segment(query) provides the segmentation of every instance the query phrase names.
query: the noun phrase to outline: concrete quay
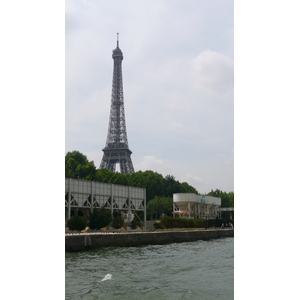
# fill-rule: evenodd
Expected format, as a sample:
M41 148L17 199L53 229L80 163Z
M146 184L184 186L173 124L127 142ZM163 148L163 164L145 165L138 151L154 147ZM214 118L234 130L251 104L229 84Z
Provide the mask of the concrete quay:
M234 237L234 228L225 229L216 228L212 229L184 229L162 230L139 232L99 232L85 233L65 234L65 251L70 252L74 252L105 247L123 247L159 244L164 244L185 242L189 242L199 240L205 240L229 237Z

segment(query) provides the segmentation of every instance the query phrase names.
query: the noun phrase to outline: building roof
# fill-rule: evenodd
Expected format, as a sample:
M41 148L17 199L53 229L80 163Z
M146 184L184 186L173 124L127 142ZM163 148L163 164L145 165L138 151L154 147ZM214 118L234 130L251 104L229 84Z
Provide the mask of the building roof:
M234 207L227 207L223 208L220 208L221 212L225 212L228 211L229 212L234 211Z

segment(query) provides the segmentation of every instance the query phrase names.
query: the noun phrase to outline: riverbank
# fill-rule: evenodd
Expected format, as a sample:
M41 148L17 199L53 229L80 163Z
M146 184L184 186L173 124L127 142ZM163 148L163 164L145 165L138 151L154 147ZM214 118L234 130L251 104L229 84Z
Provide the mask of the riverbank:
M122 247L137 246L153 244L163 244L187 242L199 240L205 240L229 237L234 237L234 229L232 228L224 229L215 228L211 229L179 229L161 230L137 232L138 231L124 232L96 232L65 234L65 251L71 252L102 248L103 247Z

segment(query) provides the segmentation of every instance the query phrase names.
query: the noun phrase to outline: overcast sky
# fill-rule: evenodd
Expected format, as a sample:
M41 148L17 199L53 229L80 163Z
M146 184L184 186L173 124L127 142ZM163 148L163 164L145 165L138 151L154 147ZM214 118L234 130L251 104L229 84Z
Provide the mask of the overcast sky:
M67 0L65 10L65 152L77 150L85 155L99 167L103 154L102 150L105 146L109 121L113 68L112 50L116 48L117 31L119 35L119 44L124 56L122 64L125 114L128 142L135 171L153 170L165 176L169 174L181 182L186 181L202 193L218 188L224 191L234 191L234 34L233 1L133 1L81 1Z

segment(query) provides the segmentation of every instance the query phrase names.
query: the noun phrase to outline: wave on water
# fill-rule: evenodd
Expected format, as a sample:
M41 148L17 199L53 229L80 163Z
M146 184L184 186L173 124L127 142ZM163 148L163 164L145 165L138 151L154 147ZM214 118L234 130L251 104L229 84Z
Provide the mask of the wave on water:
M102 278L101 282L104 281L112 279L112 275L110 274L106 274L108 275L105 275L103 279Z
M167 245L150 245L138 247L112 247L76 253L66 253L65 264L65 299L121 299L146 299L164 299L169 300L180 299L223 300L234 299L234 237L207 241L198 241L186 243L175 243Z

